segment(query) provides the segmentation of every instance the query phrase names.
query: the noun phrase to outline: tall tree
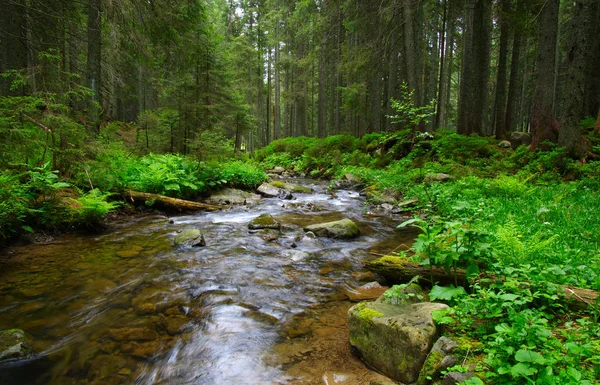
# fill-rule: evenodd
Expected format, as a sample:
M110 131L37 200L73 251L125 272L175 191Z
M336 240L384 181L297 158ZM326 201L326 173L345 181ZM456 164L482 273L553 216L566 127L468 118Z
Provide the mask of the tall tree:
M558 124L553 113L552 106L555 62L558 26L559 0L544 0L541 5L538 38L538 42L535 73L535 81L530 122L532 135L532 149L538 149L543 141L548 141L555 142L558 136Z
M457 133L468 135L473 133L483 135L486 131L488 104L488 89L490 58L491 24L491 3L487 0L469 0L467 3L465 20L464 49L463 48L460 94L458 110Z
M506 94L507 62L509 39L510 32L508 16L510 5L510 0L500 0L501 4L501 10L499 15L500 31L499 54L496 75L496 88L494 106L494 133L497 138L506 139L507 135L505 120L506 116Z
M572 19L569 25L567 52L567 65L568 71L564 89L564 108L559 135L559 145L566 147L569 154L574 157L580 159L587 155L586 143L582 137L579 122L584 116L584 108L587 56L591 54L588 50L588 39L598 38L587 35L591 24L597 20L591 19L594 14L593 6L596 2L592 0L578 0L573 2L572 9Z
M87 55L87 73L88 85L92 91L93 95L93 102L100 104L102 102L101 95L101 71L102 49L102 30L101 7L101 0L88 0L88 12L87 35L88 50ZM92 120L98 130L99 128L99 117L97 109L93 105L92 110L94 110Z

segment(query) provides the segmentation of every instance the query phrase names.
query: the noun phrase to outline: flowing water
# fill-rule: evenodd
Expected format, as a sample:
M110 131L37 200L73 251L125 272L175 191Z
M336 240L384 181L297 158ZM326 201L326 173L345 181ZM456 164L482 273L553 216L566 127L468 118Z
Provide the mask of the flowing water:
M362 269L362 261L393 249L414 236L394 229L400 219L364 215L364 201L354 192L340 190L334 196L324 193L324 186L312 183L315 194L296 194L293 202L266 198L253 207L241 206L222 211L167 218L158 214L125 219L100 235L70 235L61 237L50 244L13 247L9 255L0 256L0 329L22 328L30 335L38 355L32 360L0 365L0 383L7 385L130 384L360 384L385 378L369 370L350 353L346 323L347 310L352 305L343 293L368 281L369 275ZM302 226L344 218L351 218L360 225L362 236L350 241L305 238ZM282 236L276 241L267 241L248 230L247 223L262 213L272 214L282 225ZM197 227L204 232L207 246L199 248L176 249L172 243L177 231Z

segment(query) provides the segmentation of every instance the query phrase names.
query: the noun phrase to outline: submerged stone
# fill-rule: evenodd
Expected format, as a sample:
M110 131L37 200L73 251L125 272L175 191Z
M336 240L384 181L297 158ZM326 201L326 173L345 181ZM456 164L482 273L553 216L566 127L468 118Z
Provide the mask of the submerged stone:
M281 225L275 220L271 214L263 214L252 220L248 225L249 230L267 229L280 229Z
M348 239L358 237L360 234L360 230L356 224L351 220L346 218L338 221L336 221L318 224L308 226L303 229L306 231L310 231L320 237L325 237L343 239Z
M422 303L399 306L376 302L364 302L352 307L349 311L350 342L360 356L366 363L385 375L397 381L405 383L413 383L418 379L419 373L432 346L438 335L438 331L431 315L432 311L447 308L447 305L435 303Z
M8 330L0 331L0 362L5 360L14 359L26 359L33 356L33 349L23 330L19 329L10 329Z
M206 244L204 237L201 231L197 229L189 229L181 231L175 238L173 243L177 246L184 247L188 247L205 246Z

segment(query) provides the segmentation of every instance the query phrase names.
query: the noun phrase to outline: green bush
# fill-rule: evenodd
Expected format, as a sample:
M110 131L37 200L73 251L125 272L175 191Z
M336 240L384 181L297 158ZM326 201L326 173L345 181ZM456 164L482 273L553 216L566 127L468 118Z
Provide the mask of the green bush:
M94 189L76 199L71 199L69 206L69 222L75 226L91 228L98 228L103 222L106 216L117 208L121 204L118 202L108 202L107 200L111 194L109 193L102 193L99 189Z
M27 185L20 183L21 175L14 176L6 173L0 173L0 243L9 238L25 230L30 230L30 227L25 225L25 221L32 211L30 204L30 197Z
M263 170L243 162L237 161L232 161L225 163L201 163L197 174L199 179L202 180L207 189L214 189L227 186L241 188L254 188L266 180L267 177Z

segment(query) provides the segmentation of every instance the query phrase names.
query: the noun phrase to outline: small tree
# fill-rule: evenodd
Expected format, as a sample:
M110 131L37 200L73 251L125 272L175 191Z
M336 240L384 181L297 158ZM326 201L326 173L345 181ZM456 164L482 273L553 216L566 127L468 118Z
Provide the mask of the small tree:
M402 124L414 131L417 129L424 131L425 124L429 123L431 117L435 115L435 99L432 99L427 105L421 106L416 106L413 98L414 90L408 90L408 86L406 82L403 82L400 86L400 98L398 99L390 98L391 105L396 114L386 116L395 124Z

